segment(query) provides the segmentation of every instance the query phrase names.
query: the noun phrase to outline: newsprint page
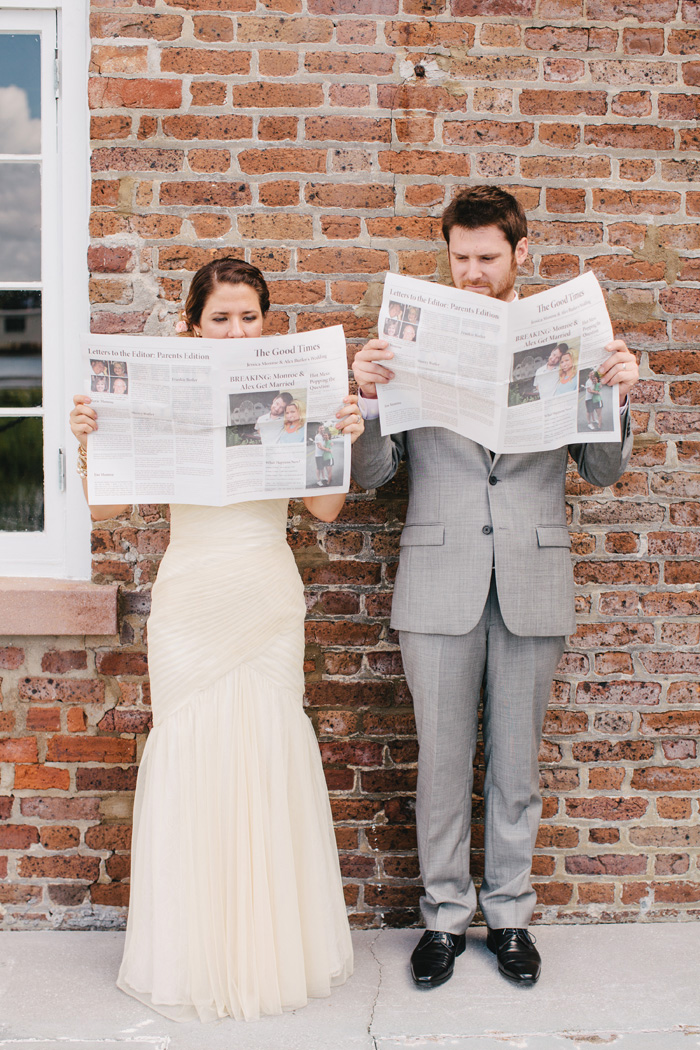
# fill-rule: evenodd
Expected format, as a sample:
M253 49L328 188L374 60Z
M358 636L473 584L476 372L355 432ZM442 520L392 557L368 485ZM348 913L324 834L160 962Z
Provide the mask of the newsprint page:
M495 453L543 451L572 443L620 440L619 388L602 385L597 368L608 356L603 347L614 338L602 291L595 275L590 272L551 289L508 304L479 294L397 275L386 275L378 334L388 341L395 357L388 363L396 378L377 387L382 435L423 427L444 427L480 443Z
M87 392L98 415L98 429L88 438L88 497L91 503L180 503L221 506L246 500L280 498L348 491L350 476L350 438L341 436L335 427L336 413L348 391L346 344L341 325L317 331L252 339L208 339L84 335L81 341Z

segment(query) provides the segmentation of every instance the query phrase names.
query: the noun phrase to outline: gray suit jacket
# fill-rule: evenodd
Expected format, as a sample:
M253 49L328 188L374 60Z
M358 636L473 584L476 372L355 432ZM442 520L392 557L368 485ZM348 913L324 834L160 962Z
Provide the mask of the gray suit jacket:
M363 488L377 488L392 478L404 457L409 471L409 506L401 541L400 562L394 593L391 624L396 629L422 633L463 634L475 628L486 602L493 568L504 622L512 633L522 636L566 635L575 629L573 577L565 500L566 451L570 452L583 479L602 487L615 482L625 469L633 446L628 411L622 419L623 443L580 444L540 453L492 455L485 447L442 428L422 428L381 438L378 419L367 421L366 430L353 446L352 475Z

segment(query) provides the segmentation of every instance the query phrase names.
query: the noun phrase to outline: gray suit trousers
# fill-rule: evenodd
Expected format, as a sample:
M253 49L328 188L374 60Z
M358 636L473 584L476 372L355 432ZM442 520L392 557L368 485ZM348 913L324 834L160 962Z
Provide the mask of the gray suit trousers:
M485 875L478 900L490 928L527 927L535 907L535 894L530 881L531 862L542 807L539 786L538 752L552 679L564 647L564 636L517 636L508 630L502 619L494 579L478 626L465 635L439 635L400 631L400 641L407 681L413 697L420 746L417 797L417 829L420 865L425 892L420 904L426 928L459 934L467 929L476 911L476 892L470 872L470 838L473 765L477 740L478 710L483 686L483 729L486 767L485 786Z

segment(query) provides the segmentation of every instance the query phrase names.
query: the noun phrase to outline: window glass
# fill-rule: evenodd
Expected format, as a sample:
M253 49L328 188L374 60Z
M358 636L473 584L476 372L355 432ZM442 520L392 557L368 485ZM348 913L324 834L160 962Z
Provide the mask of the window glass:
M0 417L0 489L2 496L0 503L0 531L13 532L29 532L42 531L44 524L43 468L43 446L42 419L38 417L5 417Z
M33 163L15 163L3 162L0 158L0 282L37 281L41 279L40 204L40 165Z
M42 390L41 385L42 369L41 292L37 290L0 290L0 407L34 407L42 404Z
M41 59L39 35L25 34L0 33L0 154L40 154L40 119L41 115L40 80L40 65Z

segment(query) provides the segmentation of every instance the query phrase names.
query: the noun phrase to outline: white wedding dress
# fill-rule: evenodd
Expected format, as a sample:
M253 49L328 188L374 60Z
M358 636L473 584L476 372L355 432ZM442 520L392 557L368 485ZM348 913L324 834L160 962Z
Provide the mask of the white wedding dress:
M149 661L154 724L140 766L135 800L130 907L118 987L171 1019L212 1021L227 1016L247 1020L304 1006L309 997L325 996L352 973L352 950L329 804L316 737L302 706L304 601L301 581L285 537L287 500L268 500L219 507L172 506L171 542L158 572L148 627Z

